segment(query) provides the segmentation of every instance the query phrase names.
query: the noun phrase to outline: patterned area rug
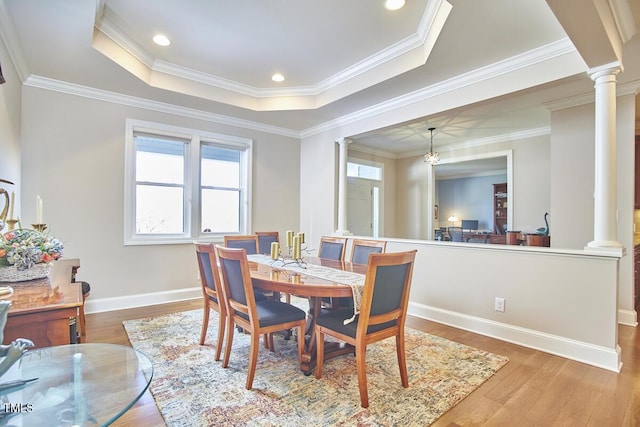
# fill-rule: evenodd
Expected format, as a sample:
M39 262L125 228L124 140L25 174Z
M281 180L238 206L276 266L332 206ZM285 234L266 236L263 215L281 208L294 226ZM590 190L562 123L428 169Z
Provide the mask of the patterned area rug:
M252 391L245 388L250 336L235 332L229 367L224 369L214 360L218 313L212 312L205 346L198 345L202 311L195 310L163 316L122 322L134 348L145 353L154 362L154 376L150 389L168 426L354 426L425 426L431 423L463 399L508 362L507 358L482 351L408 328L406 336L407 363L410 383L406 390L401 385L395 350L395 340L391 338L367 347L367 372L370 407L364 410L360 405L354 355L348 355L326 360L322 379L303 375L297 365L295 339L287 341L279 335L274 338L275 352L270 352L261 345Z

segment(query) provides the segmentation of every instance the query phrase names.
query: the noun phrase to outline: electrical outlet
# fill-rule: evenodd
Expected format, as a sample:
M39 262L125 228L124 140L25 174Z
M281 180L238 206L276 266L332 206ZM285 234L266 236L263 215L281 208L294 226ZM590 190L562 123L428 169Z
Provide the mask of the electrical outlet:
M505 310L505 299L503 298L496 297L495 300L495 311L502 312L506 311Z

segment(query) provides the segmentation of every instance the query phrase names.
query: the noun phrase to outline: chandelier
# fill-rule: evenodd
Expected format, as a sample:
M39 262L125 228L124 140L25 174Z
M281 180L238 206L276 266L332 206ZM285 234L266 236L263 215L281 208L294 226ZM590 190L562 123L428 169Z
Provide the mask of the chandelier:
M439 161L439 153L433 151L433 132L436 128L432 127L428 129L431 133L431 138L430 149L424 156L424 162L433 165L437 164Z

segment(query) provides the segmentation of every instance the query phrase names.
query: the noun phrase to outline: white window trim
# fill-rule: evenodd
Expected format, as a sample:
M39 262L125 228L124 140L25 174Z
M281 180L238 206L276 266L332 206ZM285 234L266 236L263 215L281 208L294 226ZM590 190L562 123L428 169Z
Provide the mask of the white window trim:
M195 240L202 241L220 242L224 239L222 234L212 233L202 233L199 226L201 222L199 205L200 193L200 143L213 143L222 146L242 149L241 155L243 159L241 163L244 167L241 173L241 188L245 189L242 193L240 234L248 234L251 229L252 201L253 140L246 138L150 122L131 119L127 119L125 132L124 199L124 245L142 245L191 243ZM185 160L189 166L185 173L185 192L188 196L184 215L186 232L179 234L138 235L135 231L135 196L136 192L135 171L135 158L136 154L134 132L139 132L185 139L190 141Z

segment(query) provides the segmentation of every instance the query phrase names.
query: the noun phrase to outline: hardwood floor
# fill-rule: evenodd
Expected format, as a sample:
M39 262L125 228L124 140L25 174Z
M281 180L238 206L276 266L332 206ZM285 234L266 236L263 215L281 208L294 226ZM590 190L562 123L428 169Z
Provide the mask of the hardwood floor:
M619 326L619 343L622 348L623 369L619 374L605 370L432 322L409 317L408 326L477 348L509 357L509 363L469 396L435 422L434 426L613 426L640 426L640 338L637 328ZM122 324L122 320L153 316L202 307L200 300L141 308L86 315L87 342L105 342L130 345ZM116 422L115 426L155 427L165 425L151 395L147 392L140 401Z

